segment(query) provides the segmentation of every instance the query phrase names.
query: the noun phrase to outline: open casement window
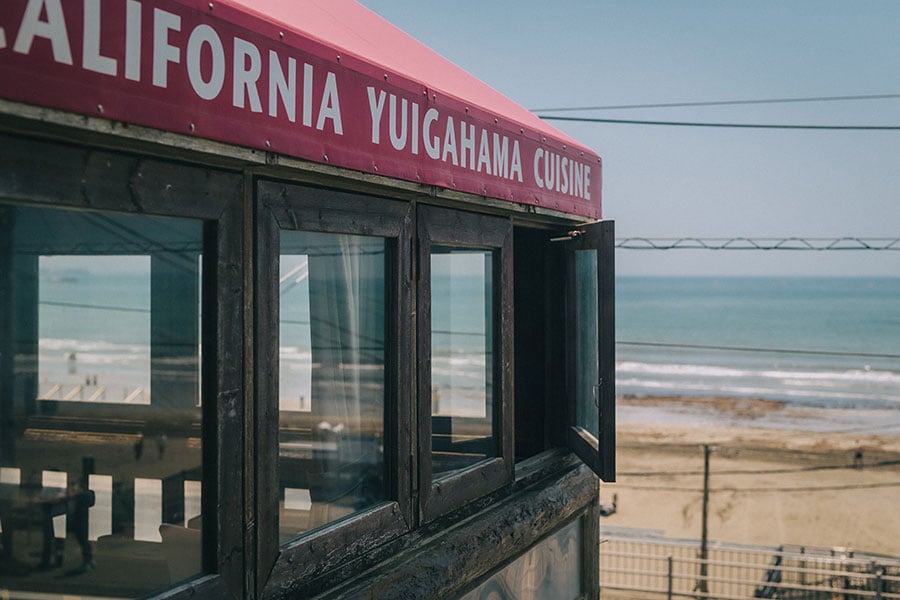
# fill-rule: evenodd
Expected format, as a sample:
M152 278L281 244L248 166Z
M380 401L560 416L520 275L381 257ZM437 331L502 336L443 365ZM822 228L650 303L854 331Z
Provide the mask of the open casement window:
M271 571L270 586L303 579L349 560L409 530L411 519L409 504L410 477L409 338L400 328L409 321L409 204L384 199L285 183L259 181L257 189L259 234L257 240L256 391L257 403L260 581Z
M614 307L614 221L603 221L598 223L580 227L567 233L566 248L567 279L566 324L568 418L567 444L606 482L615 481L615 356Z
M513 443L511 397L512 333L512 226L508 219L425 206L418 207L418 277L417 320L418 365L419 503L422 521L428 521L510 482L513 474Z

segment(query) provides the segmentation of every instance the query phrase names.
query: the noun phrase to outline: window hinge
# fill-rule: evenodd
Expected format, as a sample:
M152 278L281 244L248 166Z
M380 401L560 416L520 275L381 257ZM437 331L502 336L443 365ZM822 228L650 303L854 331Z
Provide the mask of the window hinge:
M568 231L562 236L551 238L551 242L569 241L587 233L583 227L588 227L602 222L598 220L593 220L591 221L579 223L575 225L576 228Z
M568 231L564 236L555 237L550 239L551 242L569 241L578 237L584 234L585 232L584 230L577 229Z

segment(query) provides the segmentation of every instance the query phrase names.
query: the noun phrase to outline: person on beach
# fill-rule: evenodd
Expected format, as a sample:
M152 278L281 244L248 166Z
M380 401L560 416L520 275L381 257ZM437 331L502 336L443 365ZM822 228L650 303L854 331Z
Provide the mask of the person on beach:
M855 469L863 469L863 446L857 440L854 452L854 461L853 465Z

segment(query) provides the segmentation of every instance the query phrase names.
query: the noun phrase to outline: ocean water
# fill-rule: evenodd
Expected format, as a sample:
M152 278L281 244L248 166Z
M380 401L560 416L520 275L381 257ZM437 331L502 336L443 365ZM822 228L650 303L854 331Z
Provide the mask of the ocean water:
M151 404L150 260L146 257L41 257L39 265L38 320L39 351L38 360L39 399L59 401ZM433 335L433 386L442 401L442 411L453 415L484 416L490 410L486 394L488 360L486 331L491 330L486 319L485 288L490 289L482 255L472 257L446 254L435 268ZM310 409L311 375L315 366L311 349L309 285L305 270L306 256L284 255L281 266L280 406L283 410L306 411ZM367 337L362 345L377 343Z
M780 400L796 406L888 411L900 422L900 278L619 277L616 290L617 388L619 395L719 395ZM66 389L81 381L85 395L106 385L106 395L93 401L148 403L148 394L132 395L132 390L149 388L149 264L106 265L101 257L64 261L42 258L40 289L40 393L48 393L58 382L65 385L52 397L61 399ZM472 334L485 326L465 319L484 315L484 305L454 312L463 321L436 314L435 343L448 344L444 332L462 331L446 349L436 348L434 370L437 384L453 375L457 384L471 377L474 389L484 389L484 337ZM308 398L310 359L307 340L283 340L282 357L295 372L283 381L295 399ZM284 315L297 323L309 323L309 312ZM472 276L471 286L473 290L484 285L480 278ZM485 405L473 392L473 407ZM482 294L461 294L484 301ZM439 297L448 292L435 285ZM71 400L87 400L83 393Z
M38 367L40 397L45 399L138 404L150 404L150 257L59 257L47 256L40 259L38 322L39 346Z
M620 395L721 395L779 400L798 406L900 412L900 278L620 277L617 281L617 390Z

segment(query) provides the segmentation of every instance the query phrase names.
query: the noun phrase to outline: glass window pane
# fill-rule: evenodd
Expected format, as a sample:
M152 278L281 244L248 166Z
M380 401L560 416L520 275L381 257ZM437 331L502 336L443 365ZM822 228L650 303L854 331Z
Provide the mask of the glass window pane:
M281 299L279 331L280 339L279 384L279 410L284 411L310 411L312 369L310 308L309 299L309 256L282 254L280 260L279 294Z
M150 256L40 256L38 260L39 282L38 321L39 326L38 399L49 401L82 401L150 405L150 305ZM115 369L103 369L108 364L115 364Z
M3 553L0 565L0 585L49 598L66 595L134 597L144 595L201 572L200 488L202 480L200 389L200 312L202 221L0 204L0 519Z
M434 474L445 474L497 455L494 441L493 420L493 332L492 252L488 250L433 246L431 260L431 313L432 451L432 469Z
M460 600L473 600L515 598L519 600L540 600L545 599L574 600L582 597L583 561L582 541L583 537L582 523L579 518L539 543L470 592L463 596Z
M576 425L591 433L595 438L599 440L599 345L598 258L596 250L585 250L575 252L575 339L576 363L575 374L576 396Z
M279 430L280 484L280 532L282 542L387 499L383 446L385 393L385 302L386 244L383 238L283 230L281 234Z

